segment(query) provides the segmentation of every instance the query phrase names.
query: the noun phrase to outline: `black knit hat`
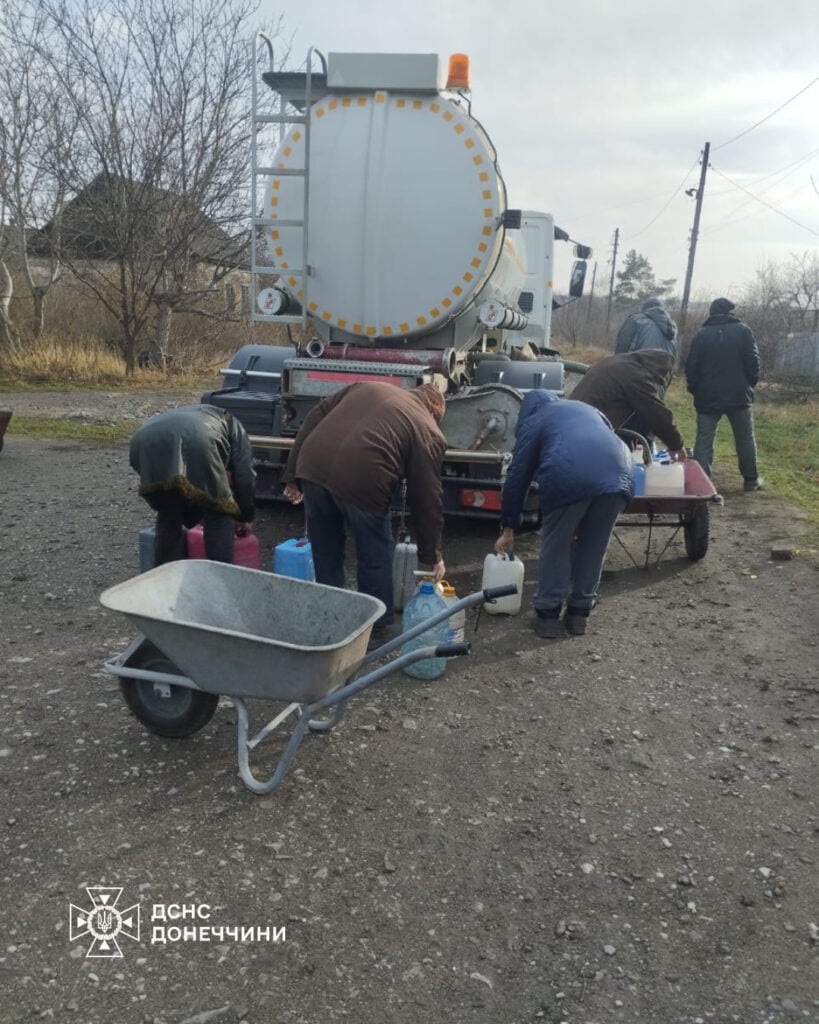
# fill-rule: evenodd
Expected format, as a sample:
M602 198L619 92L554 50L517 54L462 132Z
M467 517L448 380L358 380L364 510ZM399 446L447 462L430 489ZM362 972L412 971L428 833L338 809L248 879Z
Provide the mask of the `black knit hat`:
M725 297L721 297L714 300L711 304L709 310L709 314L712 315L726 314L735 309L735 303Z

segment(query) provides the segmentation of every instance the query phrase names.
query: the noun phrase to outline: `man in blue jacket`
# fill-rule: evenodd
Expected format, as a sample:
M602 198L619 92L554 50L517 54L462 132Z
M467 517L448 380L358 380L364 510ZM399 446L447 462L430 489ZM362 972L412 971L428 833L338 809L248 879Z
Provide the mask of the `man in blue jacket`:
M697 415L697 430L693 456L707 474L711 476L715 437L718 424L724 414L732 427L739 470L743 478L745 491L753 492L762 489L763 483L758 474L752 407L754 390L760 376L760 361L757 346L751 329L734 314L735 303L723 297L713 300L709 310L709 316L692 340L685 367L688 391L692 394Z
M634 493L629 451L602 414L586 403L562 398L548 390L532 390L523 399L517 428L515 448L503 489L501 522L502 532L494 548L499 555L511 550L526 494L533 479L537 480L542 521L537 590L533 602L536 614L534 629L539 636L548 639L585 634L589 613L594 606L604 558L617 517L624 510ZM561 621L564 600L568 602Z

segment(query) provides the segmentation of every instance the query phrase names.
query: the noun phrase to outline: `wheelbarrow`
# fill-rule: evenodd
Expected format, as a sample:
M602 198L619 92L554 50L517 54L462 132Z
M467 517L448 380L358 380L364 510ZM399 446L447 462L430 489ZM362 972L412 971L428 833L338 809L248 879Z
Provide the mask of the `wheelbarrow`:
M4 440L5 431L12 416L12 411L5 409L0 409L0 451L2 451Z
M645 526L647 519L648 533L646 542L644 568L649 565L653 532L655 528L664 527L673 529L656 558L657 564L679 531L683 532L686 554L690 561L701 560L706 554L709 546L710 524L710 505L723 503L723 499L716 491L709 477L695 460L689 458L684 461L684 494L675 496L641 495L633 498L617 521L613 536L635 565L640 565L618 535L618 530Z
M238 762L241 779L250 790L261 795L273 791L281 782L306 733L328 731L342 719L349 697L405 666L425 658L468 655L470 644L429 645L379 664L385 656L458 611L517 592L514 585L481 590L448 605L446 609L370 652L366 652L373 624L385 611L384 603L370 596L280 575L204 560L184 560L169 563L106 590L99 599L104 607L123 613L141 632L125 651L104 663L104 670L119 677L122 695L129 709L148 730L163 737L186 737L202 729L211 719L222 695L229 698L236 709ZM249 752L289 719L296 721L273 774L265 780L255 778L249 764ZM248 699L280 702L285 707L250 738Z

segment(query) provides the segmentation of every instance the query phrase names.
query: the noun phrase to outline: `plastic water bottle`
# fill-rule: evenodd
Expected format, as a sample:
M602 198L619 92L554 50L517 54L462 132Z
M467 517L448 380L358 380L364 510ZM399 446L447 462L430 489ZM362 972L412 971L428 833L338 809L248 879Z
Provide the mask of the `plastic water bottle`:
M466 618L465 609L462 608L451 616L448 621L447 643L465 643L465 630ZM441 581L441 593L446 603L450 605L454 604L458 599L454 587L446 581Z
M643 460L643 446L638 444L632 452L632 470L634 486L634 497L645 494L645 468Z
M404 609L401 628L406 632L446 609L447 605L443 597L437 593L433 582L425 580L414 595L407 603ZM423 647L447 644L448 626L447 619L443 620L401 646L402 655ZM422 679L434 679L442 674L446 666L446 658L426 658L403 667L403 672L412 677Z

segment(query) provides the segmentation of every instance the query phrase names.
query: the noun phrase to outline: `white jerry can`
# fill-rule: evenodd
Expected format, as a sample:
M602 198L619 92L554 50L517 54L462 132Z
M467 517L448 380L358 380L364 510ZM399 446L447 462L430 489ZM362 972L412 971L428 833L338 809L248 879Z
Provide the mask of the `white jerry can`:
M518 589L516 594L500 598L493 603L485 603L484 608L489 614L505 614L514 615L520 613L524 578L524 566L522 561L513 554L501 555L491 552L485 557L481 589L492 588L516 583Z

